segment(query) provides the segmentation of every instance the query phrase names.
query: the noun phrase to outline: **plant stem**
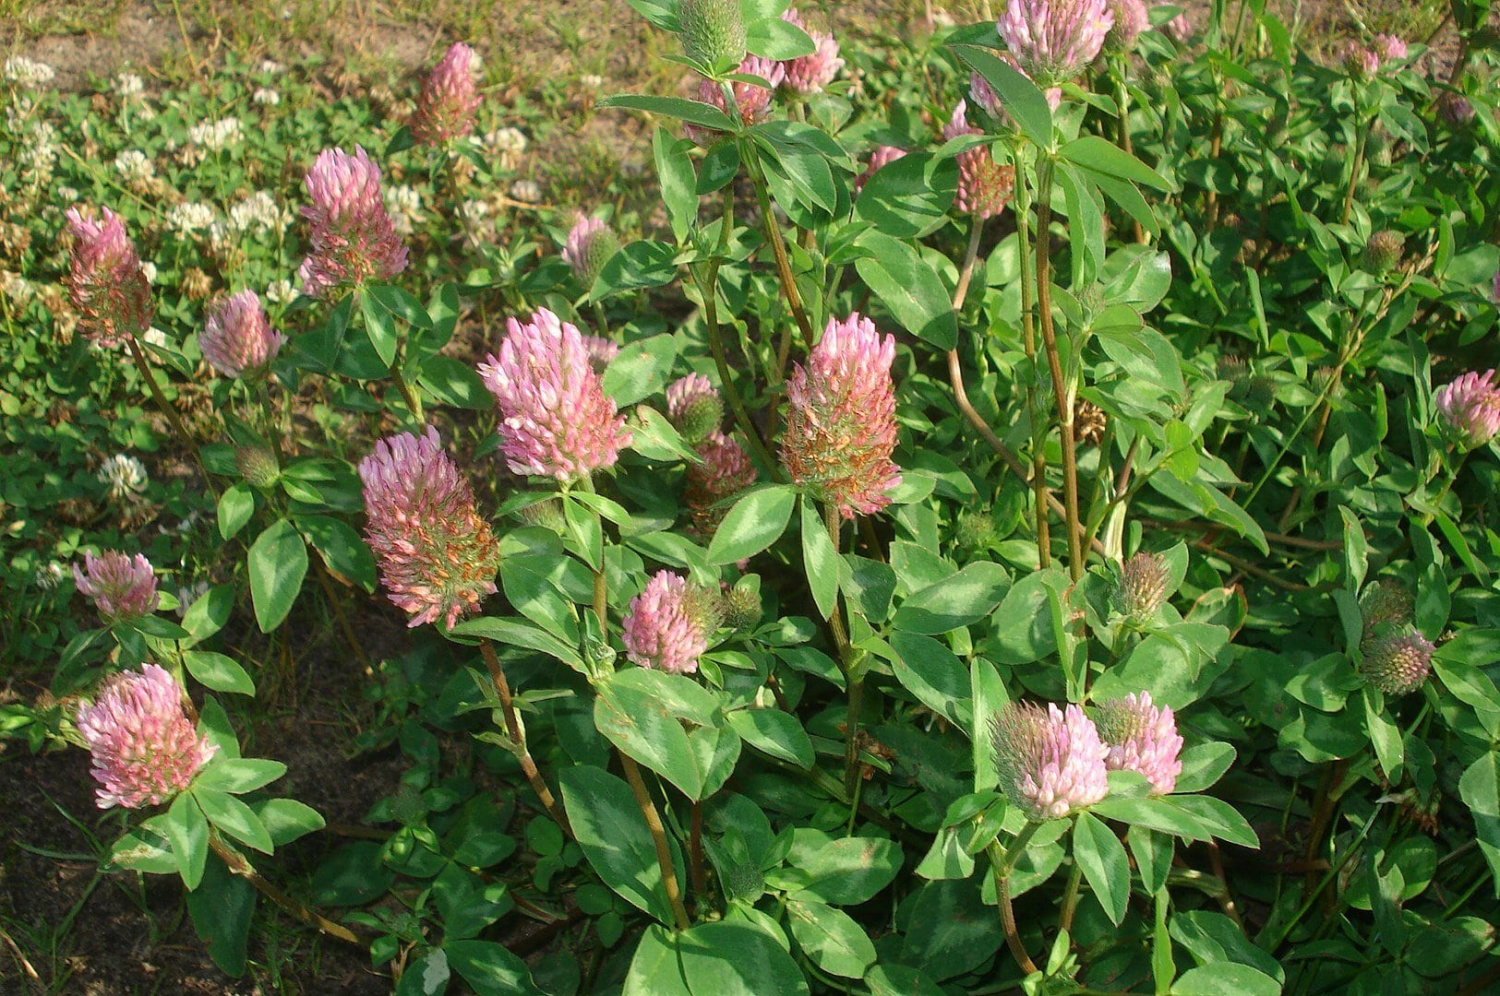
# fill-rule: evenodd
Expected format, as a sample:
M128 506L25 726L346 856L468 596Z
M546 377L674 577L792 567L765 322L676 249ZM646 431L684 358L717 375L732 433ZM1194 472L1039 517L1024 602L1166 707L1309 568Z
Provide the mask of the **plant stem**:
M1341 224L1347 225L1352 211L1352 206L1360 175L1363 168L1367 137L1369 132L1370 122L1364 120L1356 129L1357 133L1355 154L1351 167L1351 174L1343 203L1341 215Z
M591 567L593 578L593 608L600 627L600 639L607 644L608 638L608 602L607 581L603 563L603 520L596 508L593 512L596 526L600 531L601 541L601 562L598 568ZM579 485L590 494L596 493L591 477L585 475Z
M208 472L197 449L188 433L176 409L167 402L134 335L126 335L126 341L137 370L145 381L153 400L167 418L180 444L186 448L192 455L209 488L218 496L218 487Z
M858 735L863 693L863 676L855 661L836 592L828 620L833 636L839 665L846 681L848 700L845 729L845 772L844 785L846 793L857 800L855 790L859 783ZM830 503L824 503L823 508L825 525L836 556L839 550L841 523L838 509Z
M405 353L405 340L403 336L397 356L390 369L391 374L396 386L411 414L419 425L424 424L425 420L419 392L415 391L405 378L401 370L401 363Z
M481 652L500 701L507 733L515 745L514 751L523 771L546 811L568 837L572 838L572 831L565 815L544 780L526 744L525 736L518 719L511 691L491 641L485 637L480 637Z
M1133 150L1129 122L1129 96L1126 80L1128 58L1121 56L1115 60L1117 71L1117 96L1119 143L1121 148L1128 154L1133 154ZM1132 219L1134 241L1138 244L1144 244L1146 239L1143 227L1139 220Z
M998 842L992 842L987 849L995 877L998 902L1002 926L1011 953L1019 967L1029 975L1039 970L1027 952L1017 930L1009 889L1009 877L1016 863L1039 824L1029 821L1009 846L1002 852Z
M1059 921L1059 931L1066 932L1071 930L1077 906L1082 873L1081 865L1075 858L1066 886Z
M1081 580L1084 564L1081 529L1079 519L1076 456L1076 441L1074 437L1072 394L1063 371L1057 345L1051 305L1050 283L1050 247L1052 163L1044 157L1039 164L1038 226L1036 236L1036 273L1038 315L1052 381L1060 427L1064 477L1064 499L1069 557L1069 570L1072 581Z
M746 160L747 169L756 193L768 239L773 251L780 281L790 309L802 336L804 347L812 348L812 328L797 290L783 238L775 221L765 177L752 142L741 142L741 151ZM785 327L778 350L775 381L779 384L784 374L790 347L790 329Z
M244 878L259 891L293 917L317 929L326 935L362 948L366 946L366 942L349 928L329 920L280 890L262 877L245 857L222 840L216 830L210 828L208 838L210 848L225 864L231 873Z
M679 930L686 930L691 926L682 898L664 827L635 761L622 751L617 751L626 775L652 836L658 861L663 878L663 884Z
M1034 284L1031 265L1030 192L1024 163L1017 161L1015 183L1017 240L1022 302L1021 314L1024 350L1028 361L1028 375L1025 392L1026 405L1032 436L1032 468L1030 479L1034 492L1034 517L1039 566L1044 569L1051 565L1049 506L1046 472L1045 436L1036 405L1035 372Z

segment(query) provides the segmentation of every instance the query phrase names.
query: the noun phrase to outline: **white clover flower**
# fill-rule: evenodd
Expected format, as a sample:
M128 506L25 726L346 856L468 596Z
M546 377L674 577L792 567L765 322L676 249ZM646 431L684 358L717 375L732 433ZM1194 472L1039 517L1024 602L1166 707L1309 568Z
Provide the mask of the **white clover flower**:
M213 208L206 204L188 201L173 205L167 212L167 227L184 239L197 232L209 229L215 221Z
M33 299L35 292L33 285L18 273L6 270L0 270L0 293L7 297L19 307L24 307Z
M515 127L506 127L487 133L483 139L483 145L490 150L504 154L518 155L527 149L529 142L525 134Z
M143 463L137 458L121 453L113 456L106 460L97 474L97 478L108 487L110 497L117 501L138 498L145 491L148 481L147 471Z
M600 89L604 84L603 77L598 74L586 74L579 78L581 85L589 89Z
M147 103L142 102L136 113L140 121L145 122L154 120L157 115L156 110Z
M542 199L542 191L540 186L534 181L527 179L521 179L512 183L509 189L510 196L517 201L528 204L539 203Z
M20 157L24 163L41 172L50 172L50 168L57 160L59 153L56 141L56 130L46 121L38 121L33 124L29 139L22 149Z
M4 78L22 88L36 88L51 82L55 77L55 70L49 64L18 55L7 59L3 66Z
M403 235L411 234L416 224L422 221L420 193L409 185L396 184L384 188L383 197L387 210L391 216L397 232Z
M114 89L116 94L123 99L128 99L139 96L144 90L144 84L142 78L137 74L121 72L117 75Z
M161 330L155 327L151 327L146 331L142 337L143 341L148 344L160 348L166 348L169 344L166 334Z
M205 149L216 151L238 142L242 136L243 130L239 119L231 116L222 119L198 123L189 130L189 141Z
M260 73L271 75L277 75L282 73L284 66L275 60L267 58L262 60L257 68Z
M141 261L141 271L148 284L155 284L158 273L156 265L152 261Z
M279 92L271 88L263 87L256 90L251 98L257 105L273 107L279 105L281 98Z
M268 301L278 304L287 304L293 301L297 295L290 280L283 279L271 282L266 289L265 295Z
M61 201L68 203L76 202L80 195L78 190L71 186L65 185L61 185L56 188L57 198Z
M141 150L126 150L119 153L113 160L113 169L128 183L145 183L155 176L155 163Z
M208 581L200 581L193 585L179 587L176 593L179 603L176 613L179 619L185 618L186 613L196 601L209 591Z
M35 578L35 583L38 588L44 591L50 591L55 590L68 573L64 566L56 561L52 561L36 569Z
M245 197L229 209L229 229L239 233L265 233L284 230L291 221L290 214L280 209L272 195L266 191L258 191Z

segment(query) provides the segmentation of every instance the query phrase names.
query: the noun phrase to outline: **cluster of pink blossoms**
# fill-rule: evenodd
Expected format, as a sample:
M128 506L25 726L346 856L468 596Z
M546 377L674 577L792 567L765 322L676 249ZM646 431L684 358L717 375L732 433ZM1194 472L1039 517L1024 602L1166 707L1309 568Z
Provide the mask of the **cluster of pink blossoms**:
M197 734L184 712L181 689L172 675L158 665L147 663L140 672L123 672L107 680L94 703L81 705L76 716L77 727L92 755L92 775L101 785L96 791L97 806L103 810L117 805L132 809L163 803L190 785L195 775L218 749Z
M490 355L477 367L483 382L496 399L501 419L497 429L510 468L515 474L553 477L563 483L573 483L616 462L620 448L630 446L631 436L612 399L605 395L599 375L594 371L584 338L574 324L562 322L552 311L540 308L526 325L511 317L497 354Z
M204 357L216 370L228 377L238 377L246 373L254 374L263 371L274 358L285 341L285 337L273 329L256 293L247 289L230 297L210 313L199 336L199 345Z
M66 215L73 240L69 281L71 301L80 314L80 327L97 346L109 348L124 345L129 339L146 334L154 314L154 307L138 253L126 232L123 220L109 208L101 208L97 218L77 208L70 208Z
M855 180L855 191L860 191L868 180L877 172L886 165L907 155L908 151L899 147L882 145L877 147L871 152L866 169Z
M306 295L316 297L340 286L359 286L371 279L388 279L405 270L408 250L401 242L381 196L381 171L358 146L353 156L338 148L322 151L306 175L305 185L312 202L301 209L310 224L311 251L299 268L298 275Z
M1493 383L1495 372L1492 368L1482 374L1467 372L1434 393L1434 404L1441 417L1465 447L1471 449L1488 444L1500 431L1500 388Z
M1102 703L1097 709L1097 724L1077 705L1044 707L1026 703L1012 703L993 720L995 761L1002 792L1034 822L1061 818L1076 810L1101 802L1108 793L1107 773L1112 770L1136 771L1150 781L1152 794L1170 794L1182 769L1179 757L1183 745L1171 708L1154 707L1148 692Z
M75 565L72 569L77 590L92 601L100 615L108 622L139 618L153 613L158 606L159 598L154 570L147 558L140 554L132 556L117 551L108 551L96 557L93 553L86 553L83 571Z
M735 73L757 76L770 84L770 88L746 81L733 81L731 86L741 123L745 125L756 124L767 117L775 91L785 80L785 63L751 55L745 58L736 69ZM697 99L729 114L721 84L703 78L698 85ZM689 137L700 145L707 146L717 140L721 132L689 124L684 127Z
M783 12L782 19L809 34L816 47L814 53L781 62L784 72L782 84L788 91L801 96L819 92L836 78L844 63L840 56L839 44L830 33L810 29L794 6Z
M1011 0L997 24L998 31L1021 70L1043 88L1053 87L1076 78L1099 54L1114 23L1109 0Z
M996 163L988 143L966 149L958 155L959 173L958 189L955 201L960 210L973 215L980 220L988 219L1002 212L1014 191L1015 167ZM984 134L982 130L967 123L967 102L961 99L943 130L945 142L964 135Z
M622 640L630 660L639 665L678 674L691 674L697 671L699 657L706 651L709 639L722 620L721 600L715 589L696 584L670 571L659 571L652 577L642 592L631 601L622 628Z
M693 372L673 383L666 390L668 418L686 441L695 448L701 461L686 468L684 496L692 517L693 529L700 537L711 538L727 511L725 501L756 483L756 471L748 456L738 442L720 430L724 409L719 393L707 377Z
M1408 47L1404 40L1388 34L1377 34L1368 47L1352 40L1348 45L1344 58L1345 68L1355 77L1361 79L1373 78L1384 65L1404 60L1408 54Z
M1109 8L1114 22L1106 37L1106 45L1113 51L1129 52L1133 48L1138 36L1150 28L1149 13L1144 0L1109 0Z
M494 581L501 553L488 523L477 513L472 489L443 449L436 429L429 426L423 436L400 434L378 442L373 452L361 461L359 469L367 515L366 538L380 569L381 579L391 601L411 616L410 627L442 619L451 628L464 613L478 609L484 597L497 591Z
M820 340L811 352L806 366L797 364L786 388L790 406L781 445L781 459L793 482L836 507L843 517L876 513L891 503L889 492L901 482L900 468L890 459L896 445L895 395L891 372L895 349L894 337L879 335L871 321L853 312L842 322L831 318Z
M462 43L455 43L447 51L422 84L409 125L413 137L420 143L437 145L468 134L473 130L476 112L482 101L474 77L474 50Z

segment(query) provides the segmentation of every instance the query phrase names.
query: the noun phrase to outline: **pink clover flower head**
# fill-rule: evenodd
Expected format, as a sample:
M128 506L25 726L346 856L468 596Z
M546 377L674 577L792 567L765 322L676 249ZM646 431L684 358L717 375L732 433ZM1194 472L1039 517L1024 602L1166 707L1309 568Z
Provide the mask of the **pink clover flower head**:
M592 287L606 263L620 248L619 240L611 228L602 220L580 215L567 237L561 256L585 287Z
M381 171L361 147L352 156L337 148L321 151L304 180L312 203L300 209L310 223L311 251L297 272L307 296L317 297L336 287L361 285L370 279L389 279L406 269L408 249L402 244L381 196Z
M1500 271L1497 271L1493 278L1492 285L1492 299L1496 304L1500 304Z
M1468 450L1487 444L1500 431L1500 390L1492 382L1496 372L1492 369L1481 374L1467 372L1434 393L1434 404L1441 417Z
M1464 127L1472 122L1476 112L1471 102L1461 94L1450 91L1442 94L1438 101L1438 111L1447 123L1455 127ZM1500 301L1500 272L1497 272L1495 298Z
M805 31L812 39L816 47L814 53L782 62L784 76L781 85L793 93L803 96L819 92L836 78L844 63L840 56L840 46L830 33L809 29L795 7L790 7L782 15L782 19Z
M1100 740L1099 732L1080 706L1068 705L1064 711L1049 703L1045 709L1029 703L1012 703L993 720L995 761L1002 791L1033 823L1063 818L1073 811L1100 802L1108 792L1106 760L1110 749Z
M997 24L999 33L1022 70L1042 88L1053 87L1075 78L1097 57L1114 22L1109 0L1011 0Z
M1109 0L1109 6L1114 22L1106 37L1106 45L1113 50L1127 52L1134 48L1135 43L1139 35L1150 28L1149 12L1143 0Z
M1194 25L1188 14L1184 11L1162 25L1161 30L1171 38L1179 45L1184 45L1190 41L1194 33Z
M1356 42L1351 41L1345 51L1344 60L1344 65L1347 72L1356 79L1371 79L1378 73L1381 63L1381 57L1379 53Z
M484 597L497 591L494 579L500 563L500 549L488 523L477 512L472 489L443 449L437 430L430 425L422 436L402 433L380 441L359 466L368 521L365 532L390 600L409 615L411 628L441 618L451 628L465 612L477 611Z
M510 471L522 475L550 476L565 484L575 482L616 462L620 448L629 446L632 438L622 415L617 417L615 402L605 395L600 378L591 365L589 351L579 330L543 307L524 325L512 317L497 354L489 355L477 368L486 386L496 398L501 420L497 428Z
M843 322L831 318L805 366L797 364L786 388L790 405L780 451L782 461L794 483L837 508L842 517L876 513L891 503L889 492L901 483L900 468L890 459L896 445L895 392L890 370L896 353L894 336L880 336L869 319L852 312Z
M183 711L181 687L168 671L148 662L140 672L123 672L108 679L94 702L80 705L76 718L77 728L92 754L92 775L99 784L95 797L100 810L120 806L131 809L163 803L188 787L196 774L218 749L204 736L199 736Z
M880 169L890 163L907 155L908 151L899 147L882 145L877 147L871 154L868 165L864 172L857 177L855 181L856 191L861 190L867 181Z
M1108 748L1105 764L1106 769L1135 771L1148 779L1154 795L1170 795L1182 770L1180 758L1184 740L1177 732L1173 711L1168 707L1154 707L1148 691L1101 703L1096 711L1095 720L1099 735Z
M784 82L785 70L783 63L750 54L736 68L736 73L758 76L770 84L770 89L755 83L735 81L731 84L741 122L745 125L756 124L767 117L775 90ZM721 84L704 78L698 85L697 99L728 113ZM721 132L689 124L684 127L689 137L700 145L712 145Z
M696 449L703 463L690 465L686 472L685 500L690 510L694 531L701 537L710 539L728 511L726 501L754 484L757 476L753 463L737 441L717 430L710 433Z
M108 208L100 208L97 217L86 209L70 208L66 214L69 230L73 237L69 283L71 300L80 315L80 327L96 345L105 348L122 346L132 337L143 336L150 327L154 312L149 286L137 250L127 235L123 219Z
M1386 61L1398 61L1407 58L1408 48L1406 41L1390 34L1382 33L1376 35L1373 40L1372 46L1375 52Z
M641 666L678 674L692 674L698 670L698 658L706 651L709 638L722 620L720 601L716 590L695 584L670 571L660 571L651 578L642 592L631 601L622 628L622 640L630 660Z
M982 220L994 217L1004 210L1014 189L1014 167L996 163L988 145L977 145L958 154L959 180L955 203L960 210ZM944 141L960 136L984 134L980 129L969 124L967 118L967 102L961 99L943 130Z
M468 134L474 129L475 114L482 101L475 82L474 50L462 43L454 43L423 82L409 126L413 136L420 144L437 145Z
M77 590L92 601L100 614L108 623L139 618L155 612L159 603L156 578L151 563L141 554L131 556L117 551L107 551L96 557L93 553L86 553L83 571L75 564L72 569Z
M1415 691L1421 687L1430 673L1434 645L1418 632L1410 629L1403 632L1395 632L1368 642L1362 649L1363 657L1359 669L1363 676L1385 694L1399 696Z
M227 377L238 377L245 373L264 369L274 358L285 341L285 336L273 329L256 293L249 289L243 290L227 299L209 315L199 336L199 344L205 359L217 370Z

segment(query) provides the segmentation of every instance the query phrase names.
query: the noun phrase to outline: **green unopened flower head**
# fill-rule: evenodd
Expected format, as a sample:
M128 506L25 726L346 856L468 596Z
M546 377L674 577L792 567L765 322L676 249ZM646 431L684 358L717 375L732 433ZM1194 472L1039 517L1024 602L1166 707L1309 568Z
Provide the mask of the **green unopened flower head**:
M723 624L733 629L748 629L760 621L762 610L762 603L758 591L746 584L740 583L733 587L727 587L722 591Z
M1405 626L1413 623L1414 599L1411 591L1402 581L1392 578L1383 578L1368 586L1360 600L1365 639L1375 636L1384 627L1392 625Z
M1386 229L1374 233L1365 245L1362 255L1362 262L1365 269L1375 273L1384 273L1401 261L1405 239L1400 233Z
M956 539L960 549L969 554L978 554L991 549L1000 538L999 533L989 510L971 510L965 509L959 513L956 524Z
M1359 671L1373 684L1387 695L1405 695L1420 688L1430 672L1434 645L1418 632L1407 626L1405 632L1395 632L1366 643Z
M719 429L724 416L724 406L718 392L707 378L700 374L692 373L670 385L666 391L668 418L687 443L695 446Z
M1124 562L1113 596L1114 607L1134 626L1144 625L1153 619L1165 600L1168 577L1166 560L1159 553L1141 550Z
M525 524L550 529L560 534L566 533L567 525L561 502L553 497L521 508L517 514Z
M267 446L260 444L251 444L237 449L235 455L236 466L244 480L254 487L262 489L271 487L279 476L279 466L274 452Z
M681 0L678 12L684 51L688 57L711 67L737 64L744 58L746 51L746 31L739 0Z

